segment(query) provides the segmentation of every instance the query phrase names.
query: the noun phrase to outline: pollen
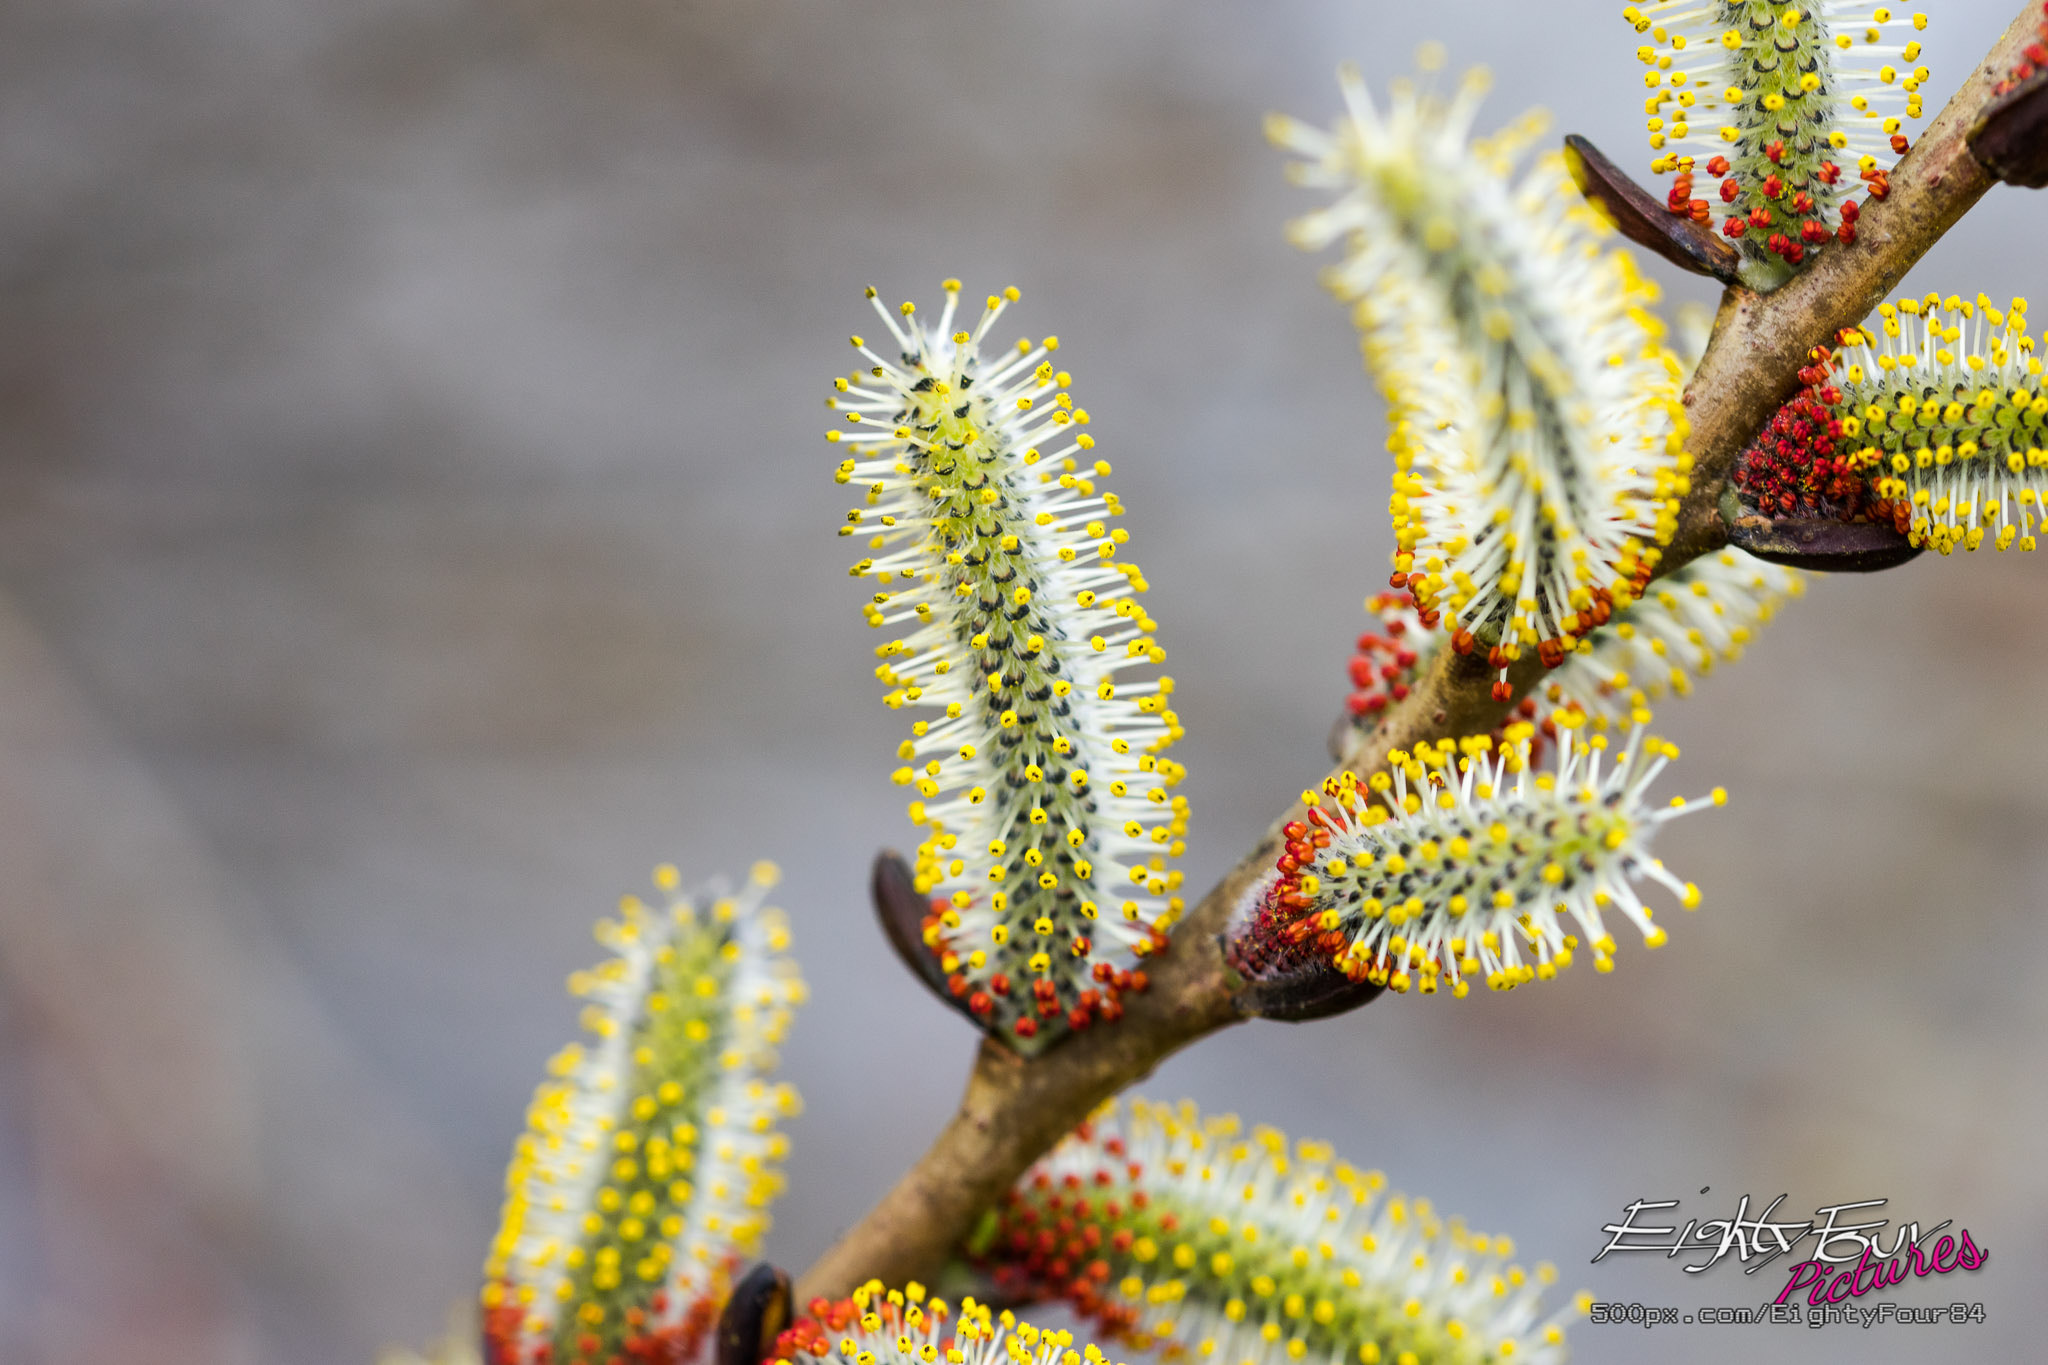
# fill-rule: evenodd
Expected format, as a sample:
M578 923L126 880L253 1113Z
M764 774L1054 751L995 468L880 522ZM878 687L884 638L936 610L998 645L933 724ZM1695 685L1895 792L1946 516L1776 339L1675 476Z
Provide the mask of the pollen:
M946 967L948 986L989 1032L1030 1053L1071 1031L1120 1018L1125 995L1146 985L1139 959L1159 950L1180 907L1179 876L1162 861L1181 852L1188 816L1182 769L1166 752L1183 733L1154 620L1140 603L1145 577L1117 554L1130 540L1120 499L1095 484L1111 467L1091 454L1090 416L1066 390L1073 376L1052 363L1058 338L993 347L989 334L1016 294L995 294L971 327L956 322L957 291L949 290L938 315L878 309L896 359L865 351L874 368L840 401L886 417L842 434L857 456L844 478L872 490L861 526L880 525L874 555L854 568L887 588L866 609L870 625L901 628L885 647L885 705L940 712L899 748L917 796L910 815L926 833L913 870L918 890L933 899L924 943ZM1094 887L1133 886L1126 914L1097 921Z
M1471 1338L1511 1347L1515 1359L1560 1365L1571 1305L1546 1305L1541 1296L1556 1274L1514 1264L1512 1239L1475 1232L1426 1201L1388 1191L1384 1176L1339 1159L1329 1143L1290 1140L1269 1127L1247 1127L1232 1115L1203 1115L1191 1104L1166 1105L1136 1099L1111 1103L1034 1165L994 1210L976 1269L1009 1300L1058 1302L1120 1341L1143 1342L1164 1361L1203 1358L1205 1343L1229 1342L1228 1365L1283 1365L1295 1361L1473 1361Z
M1632 28L1651 23L1652 43L1636 48L1639 60L1672 67L1670 82L1695 91L1697 130L1683 123L1651 129L1652 171L1673 176L1665 203L1670 212L1707 224L1721 212L1720 229L1740 250L1743 281L1759 291L1775 288L1833 244L1856 241L1859 193L1878 200L1889 192L1888 169L1909 147L1902 121L1920 119L1926 67L1909 68L1905 80L1892 59L1917 62L1925 16L1898 13L1857 0L1821 0L1777 10L1757 0L1701 5L1692 0L1658 0L1630 10ZM1717 179L1717 200L1695 195L1695 173L1702 169Z
M1510 722L1500 735L1441 741L1389 756L1391 779L1383 797L1376 781L1363 790L1351 775L1326 780L1319 802L1287 826L1274 870L1226 935L1226 958L1245 970L1292 955L1317 954L1350 977L1397 990L1437 991L1439 979L1458 997L1475 975L1496 991L1551 977L1570 964L1573 935L1610 943L1605 917L1618 914L1661 943L1635 884L1656 882L1684 904L1698 895L1648 854L1650 840L1661 824L1726 797L1650 806L1644 791L1675 755L1674 747L1644 733L1648 710L1636 705L1619 753L1610 753L1605 734L1579 735L1589 720L1583 711L1562 708L1548 721L1558 747L1554 769L1537 773L1529 760L1537 726L1527 721ZM1450 805L1408 803L1408 785L1440 769Z
M737 890L720 883L685 892L673 866L656 870L661 907L627 896L616 919L600 922L598 938L618 955L573 979L593 1041L562 1052L535 1093L506 1177L505 1203L484 1271L484 1330L490 1359L520 1365L604 1355L654 1359L675 1353L700 1316L716 1314L728 1286L723 1267L751 1257L776 1191L786 1144L777 1123L802 1108L793 1088L770 1080L791 1017L806 993L787 949L787 917L762 902L778 873L763 862Z
M1450 100L1426 99L1399 85L1383 109L1349 71L1342 77L1347 115L1326 131L1283 119L1270 130L1297 157L1295 180L1328 196L1328 204L1292 224L1292 239L1310 250L1341 243L1345 254L1324 276L1361 328L1364 356L1389 400L1394 471L1390 504L1395 542L1391 587L1411 593L1422 626L1443 629L1461 653L1480 652L1498 675L1497 695L1505 695L1507 667L1531 652L1555 668L1584 634L1634 597L1638 567L1675 532L1686 426L1676 375L1647 304L1656 291L1623 251L1609 249L1555 156L1515 169L1544 126L1533 114L1480 141L1467 137L1485 84L1468 78Z

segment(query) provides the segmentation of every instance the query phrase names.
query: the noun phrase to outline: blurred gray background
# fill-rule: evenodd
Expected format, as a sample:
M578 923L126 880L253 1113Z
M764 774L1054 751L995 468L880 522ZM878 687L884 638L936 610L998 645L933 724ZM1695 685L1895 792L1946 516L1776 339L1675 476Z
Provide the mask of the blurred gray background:
M0 8L0 1361L360 1365L385 1343L423 1342L473 1286L511 1140L543 1058L574 1031L564 975L598 955L588 926L665 859L700 875L774 855L815 991L786 1062L808 1101L770 1251L799 1267L890 1183L951 1110L972 1040L891 961L863 905L869 856L910 835L887 775L904 720L878 704L820 405L872 282L891 300L1020 285L1017 328L1058 334L1121 490L1182 691L1197 891L1322 767L1362 599L1387 573L1382 415L1347 320L1279 230L1303 206L1258 130L1268 108L1327 120L1343 56L1383 85L1428 37L1497 72L1490 124L1540 101L1634 168L1645 165L1634 38L1611 3L875 3L870 0L16 0ZM2042 702L2048 563L1987 553L1814 586L1749 655L1659 718L1689 751L1669 790L1732 789L1728 808L1671 827L1661 852L1708 893L1665 950L1505 999L1391 1001L1332 1023L1241 1028L1169 1063L1144 1088L1323 1137L1609 1298L1681 1305L1757 1303L1783 1276L1588 1261L1628 1199L1683 1196L1699 1218L1787 1191L1787 1209L1884 1196L1894 1217L1960 1223L1994 1254L1984 1271L1893 1292L1902 1303L1985 1302L1981 1328L1577 1328L1579 1360L2013 1361L2029 1356L2048 1238ZM1912 289L2043 293L2048 196L1999 189L1907 281ZM1936 106L2015 10L2013 2L1941 4L1927 38Z

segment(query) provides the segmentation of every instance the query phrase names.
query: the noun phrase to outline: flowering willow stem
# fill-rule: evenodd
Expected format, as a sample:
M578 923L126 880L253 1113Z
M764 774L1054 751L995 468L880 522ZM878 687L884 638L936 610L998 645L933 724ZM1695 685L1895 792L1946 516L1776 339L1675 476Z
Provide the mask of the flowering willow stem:
M1081 1034L1032 1062L984 1040L958 1112L902 1180L798 1281L796 1300L842 1295L872 1276L895 1282L935 1272L979 1216L1031 1164L1103 1100L1151 1071L1167 1056L1202 1036L1243 1019L1231 999L1239 985L1222 961L1215 939L1246 892L1274 864L1283 825L1303 813L1299 803L1279 814L1255 845L1186 915L1170 952L1155 960L1150 991L1134 999L1120 1026ZM1965 135L2033 37L2039 0L2031 1L1892 173L1890 195L1862 216L1855 245L1825 252L1812 267L1770 296L1728 289L1710 344L1685 395L1697 470L1660 568L1666 573L1728 540L1717 502L1736 455L1792 391L1810 348L1865 316L1902 276L1995 182L1964 145ZM1353 737L1345 766L1366 773L1381 767L1387 751L1425 740L1491 731L1512 704L1490 696L1494 672L1482 658L1444 651L1406 700L1384 712L1376 728ZM1542 664L1530 654L1508 671L1517 699L1539 679Z

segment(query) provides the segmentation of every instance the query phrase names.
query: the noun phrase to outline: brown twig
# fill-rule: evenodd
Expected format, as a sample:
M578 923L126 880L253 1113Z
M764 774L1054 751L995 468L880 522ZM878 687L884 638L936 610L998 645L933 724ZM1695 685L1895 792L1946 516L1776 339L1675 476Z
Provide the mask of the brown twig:
M1142 1077L1178 1048L1243 1018L1231 1001L1236 984L1215 941L1248 891L1274 862L1281 825L1303 813L1298 804L1280 816L1238 864L1196 905L1175 933L1173 950L1152 968L1149 992L1129 998L1122 1022L1089 1030L1029 1062L995 1042L982 1042L959 1111L903 1179L799 1280L796 1302L842 1294L871 1277L894 1283L933 1273L1002 1190L1100 1102ZM1994 182L1965 146L1965 135L1990 100L1992 84L2013 65L2032 34L2036 0L2025 10L1892 173L1890 195L1862 213L1854 245L1828 247L1812 267L1769 296L1731 287L1725 294L1711 341L1685 394L1696 467L1675 537L1659 567L1666 572L1727 542L1717 503L1736 455L1790 393L1811 348L1861 319ZM1371 731L1354 736L1346 766L1365 772L1383 765L1387 751L1428 739L1491 731L1511 704L1493 700L1485 661L1443 650L1416 689ZM1517 698L1540 677L1540 664L1529 658L1510 673Z

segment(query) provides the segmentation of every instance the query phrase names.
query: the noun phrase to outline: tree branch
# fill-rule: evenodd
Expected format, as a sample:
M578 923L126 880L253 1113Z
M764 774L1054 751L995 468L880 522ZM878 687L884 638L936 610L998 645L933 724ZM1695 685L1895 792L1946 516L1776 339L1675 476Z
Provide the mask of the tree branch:
M1178 926L1172 951L1150 967L1150 990L1127 998L1123 1020L1079 1033L1034 1061L1022 1059L999 1043L983 1040L959 1111L920 1160L883 1199L800 1279L795 1300L842 1295L872 1276L891 1283L933 1274L988 1208L1024 1169L1105 1099L1151 1072L1162 1059L1198 1038L1243 1019L1231 999L1238 984L1223 962L1216 941L1247 893L1275 863L1282 825L1304 813L1298 803L1283 814ZM1664 573L1727 542L1717 503L1736 456L1792 390L1810 349L1862 318L1994 182L1965 146L1965 135L1990 101L1994 82L2015 65L2032 33L2039 0L2028 0L2026 8L1893 172L1889 196L1862 213L1854 245L1829 245L1814 265L1768 296L1737 287L1726 290L1708 349L1685 394L1696 466L1675 537L1658 567ZM1512 705L1491 699L1493 672L1482 659L1442 649L1423 681L1370 732L1355 735L1344 766L1366 773L1383 765L1387 751L1423 740L1490 731ZM1509 673L1517 699L1538 680L1542 666L1530 657Z

